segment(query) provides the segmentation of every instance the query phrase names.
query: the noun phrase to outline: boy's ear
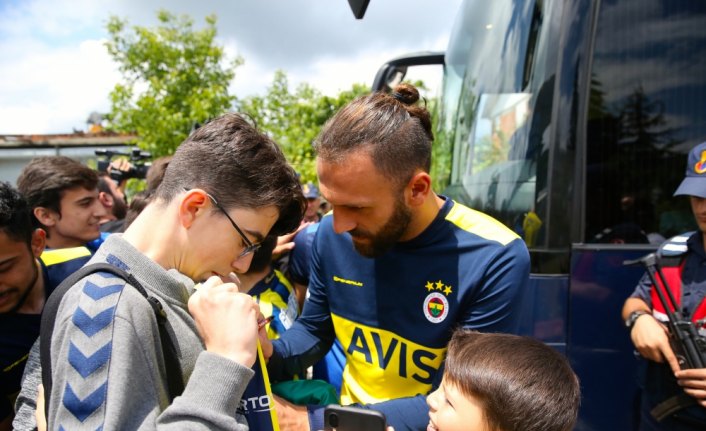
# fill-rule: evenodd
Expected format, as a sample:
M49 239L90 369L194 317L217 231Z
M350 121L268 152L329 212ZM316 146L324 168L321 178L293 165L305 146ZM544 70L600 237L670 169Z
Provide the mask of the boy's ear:
M179 206L179 219L183 227L189 229L197 218L202 215L210 204L209 199L205 191L198 189L191 189L181 199Z
M34 215L41 224L48 227L53 226L60 220L60 215L56 212L47 208L43 207L36 207L32 210Z

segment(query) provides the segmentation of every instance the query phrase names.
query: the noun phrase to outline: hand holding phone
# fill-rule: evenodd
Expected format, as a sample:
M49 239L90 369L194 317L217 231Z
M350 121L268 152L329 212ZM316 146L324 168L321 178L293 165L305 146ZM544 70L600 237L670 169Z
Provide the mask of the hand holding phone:
M324 416L325 431L386 431L386 419L383 413L372 410L349 406L330 405L325 407Z

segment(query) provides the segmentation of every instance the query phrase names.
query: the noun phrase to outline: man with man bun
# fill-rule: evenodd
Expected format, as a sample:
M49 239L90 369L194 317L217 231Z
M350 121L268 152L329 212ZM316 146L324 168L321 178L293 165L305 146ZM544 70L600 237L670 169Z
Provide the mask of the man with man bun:
M498 221L432 191L430 173L432 136L430 115L426 108L416 105L420 95L414 86L402 83L392 94L376 93L358 98L340 110L325 126L315 143L320 192L332 206L332 214L322 218L312 247L309 292L301 317L274 343L268 366L272 380L285 379L320 360L337 338L346 355L341 394L342 404L357 403L384 413L395 430L426 429L428 408L424 396L440 384L446 346L454 328L460 326L485 332L516 332L519 328L519 311L529 272L529 254L522 239ZM323 429L323 408L294 406L278 399L277 412L283 428L296 430Z

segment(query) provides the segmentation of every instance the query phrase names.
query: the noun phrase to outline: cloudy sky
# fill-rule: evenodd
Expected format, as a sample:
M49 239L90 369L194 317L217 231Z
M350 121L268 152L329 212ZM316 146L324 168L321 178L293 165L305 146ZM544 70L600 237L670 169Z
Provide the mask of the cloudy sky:
M88 114L93 111L104 112L109 109L108 93L121 78L103 45L107 37L105 26L108 16L115 15L128 20L131 25L155 25L157 9L193 16L197 28L203 27L203 16L217 14L218 40L232 57L240 54L246 63L238 69L230 91L239 97L264 93L278 68L287 72L291 85L306 81L326 94L335 94L356 82L371 84L377 68L388 59L411 52L444 49L461 0L371 0L363 21L355 19L346 0L0 0L0 49L3 59L0 65L0 134L69 133L74 129L85 130Z

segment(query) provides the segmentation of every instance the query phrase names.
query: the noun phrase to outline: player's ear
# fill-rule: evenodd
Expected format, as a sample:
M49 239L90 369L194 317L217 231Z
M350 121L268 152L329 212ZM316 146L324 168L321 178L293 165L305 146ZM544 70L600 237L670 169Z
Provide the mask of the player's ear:
M418 206L423 204L426 200L429 194L432 193L431 182L431 176L426 172L422 171L418 171L409 181L405 189L406 200L410 206Z

